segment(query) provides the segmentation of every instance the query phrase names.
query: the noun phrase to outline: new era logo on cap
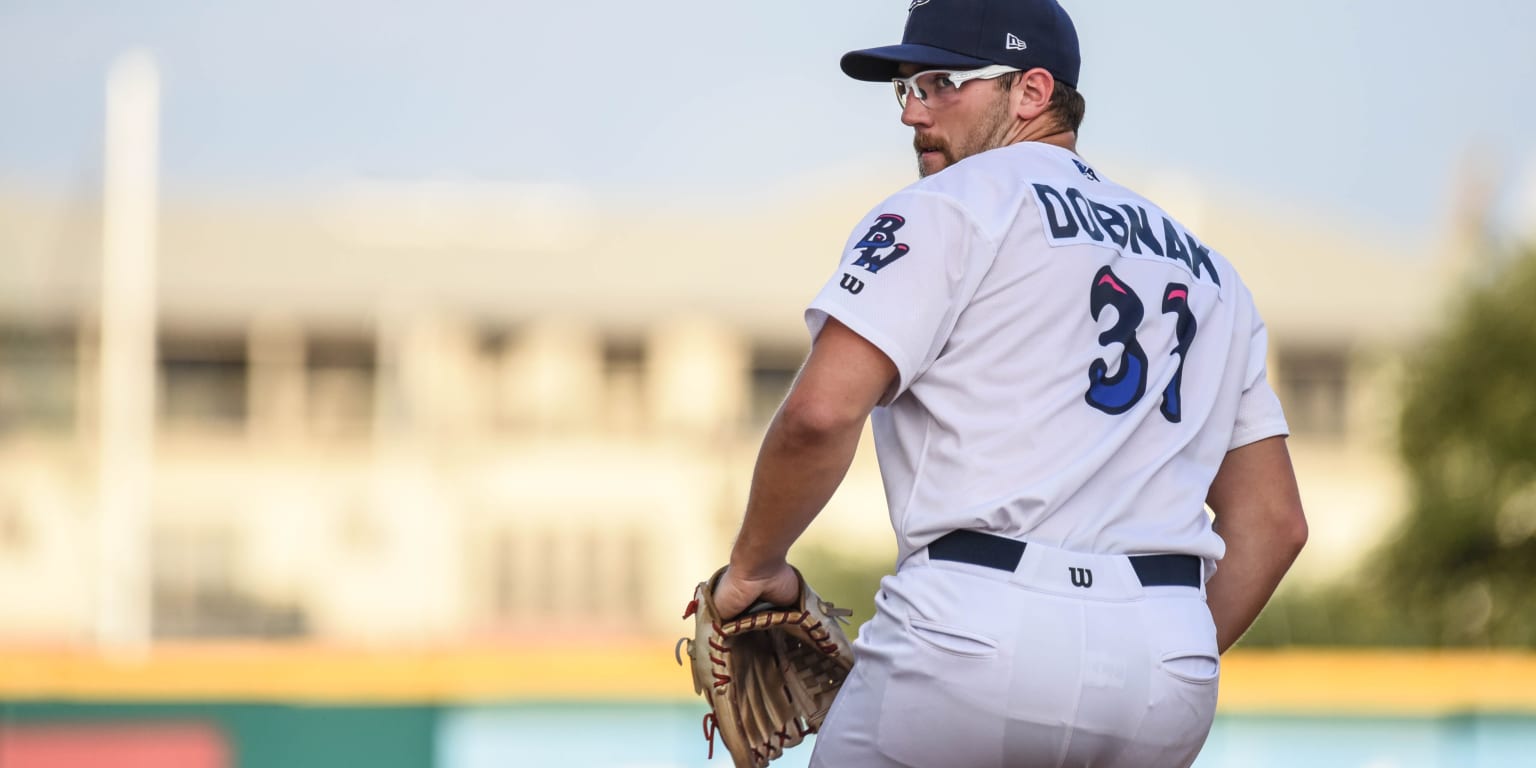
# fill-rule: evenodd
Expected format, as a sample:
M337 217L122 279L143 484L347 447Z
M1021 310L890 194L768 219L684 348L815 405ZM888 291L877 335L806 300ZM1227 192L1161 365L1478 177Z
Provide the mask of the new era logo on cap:
M842 71L856 79L874 82L893 80L904 65L925 69L971 70L1001 64L1022 71L1043 67L1060 82L1076 88L1081 59L1076 29L1059 0L908 0L909 11L901 43L851 51L840 60Z

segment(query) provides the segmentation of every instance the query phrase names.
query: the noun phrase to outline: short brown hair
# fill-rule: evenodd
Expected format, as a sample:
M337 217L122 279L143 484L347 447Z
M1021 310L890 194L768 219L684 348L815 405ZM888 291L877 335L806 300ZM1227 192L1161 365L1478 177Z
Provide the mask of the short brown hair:
M1064 131L1078 132L1085 116L1086 104L1082 95L1069 85L1057 80L1048 107L1048 112L1054 114L1059 128ZM1005 91L1011 89L1022 73L1012 72L997 79L998 87Z

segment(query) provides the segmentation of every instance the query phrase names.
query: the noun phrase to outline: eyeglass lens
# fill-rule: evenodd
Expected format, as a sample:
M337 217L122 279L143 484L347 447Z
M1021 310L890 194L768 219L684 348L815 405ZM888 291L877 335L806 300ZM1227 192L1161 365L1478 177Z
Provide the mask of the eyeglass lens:
M949 72L933 71L920 73L912 78L898 79L893 81L899 103L904 109L909 96L915 95L925 105L931 105L936 97L940 99L946 96L958 92L958 86L951 80Z

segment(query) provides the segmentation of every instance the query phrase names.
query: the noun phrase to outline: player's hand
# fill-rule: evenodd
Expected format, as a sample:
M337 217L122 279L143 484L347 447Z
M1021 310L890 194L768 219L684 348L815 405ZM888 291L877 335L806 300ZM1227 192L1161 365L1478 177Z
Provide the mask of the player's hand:
M733 566L727 569L713 591L715 607L721 619L732 619L759 601L766 601L775 605L792 605L798 602L801 592L799 577L787 563L781 563L758 574L750 574Z

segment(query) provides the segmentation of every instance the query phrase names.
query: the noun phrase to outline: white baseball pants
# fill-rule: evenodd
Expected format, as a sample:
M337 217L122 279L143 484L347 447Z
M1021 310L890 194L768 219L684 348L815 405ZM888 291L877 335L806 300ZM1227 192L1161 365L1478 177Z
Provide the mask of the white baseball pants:
M1211 727L1217 700L1219 665L1214 626L1200 586L1142 586L1127 557L1077 554L1029 543L1014 571L929 558L924 549L881 582L876 617L864 626L855 646L856 664L821 729L810 764L812 768L1175 768L1193 763Z

